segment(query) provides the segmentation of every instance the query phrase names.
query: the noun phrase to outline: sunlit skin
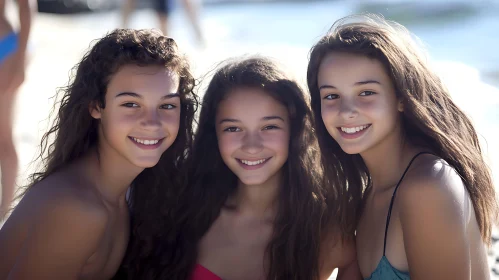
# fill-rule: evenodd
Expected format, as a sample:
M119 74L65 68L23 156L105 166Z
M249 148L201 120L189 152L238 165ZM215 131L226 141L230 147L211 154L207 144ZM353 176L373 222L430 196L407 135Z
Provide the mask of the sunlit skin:
M321 106L322 118L327 129L330 134L346 153L352 154L367 153L380 144L387 143L386 137L396 137L400 135L400 121L399 114L403 109L401 104L397 99L391 80L384 70L383 66L379 61L345 53L340 54L332 53L326 56L320 66L318 79L320 84ZM346 133L355 127L358 131L354 133ZM350 62L354 65L340 69L339 65L349 66Z
M287 160L289 141L289 121L286 107L275 100L269 95L256 89L239 89L229 94L225 100L220 103L217 116L217 135L220 152L225 164L236 174L242 185L262 185L280 174L280 170ZM255 165L249 165L243 161L248 161L252 164L259 162Z
M134 178L146 168L155 165L164 151L170 147L178 133L180 113L180 99L177 95L178 85L178 77L163 67L142 67L128 65L121 68L110 80L106 94L106 105L104 109L94 104L88 109L91 116L100 121L98 146L79 159L33 186L24 197L0 232L0 246L2 250L0 257L0 279L109 279L114 276L124 256L128 242L130 226L129 217L129 209L125 199L126 192ZM142 140L152 141L159 140L157 144L150 145ZM137 143L132 138L136 138L145 143Z
M94 118L101 120L100 133L102 137L101 145L107 145L109 149L114 151L135 166L145 168L154 166L167 148L171 146L178 133L180 116L180 99L176 91L178 86L178 78L168 70L163 67L154 67L140 68L136 66L125 66L109 84L105 108L92 108L91 113ZM137 89L131 92L130 85Z
M330 52L323 60L319 68L318 81L321 99L321 115L328 132L347 154L360 154L369 171L372 181L372 189L365 194L363 210L357 228L357 253L360 269L364 278L368 278L378 265L382 257L386 221L390 202L394 189L413 156L420 152L428 150L410 143L410 139L405 139L402 124L402 114L404 107L395 92L393 84L384 67L380 61L360 55L338 52ZM430 279L489 279L485 250L469 195L456 171L443 160L433 155L423 155L415 160L400 186L394 203L387 235L386 257L394 268L410 273L411 280Z

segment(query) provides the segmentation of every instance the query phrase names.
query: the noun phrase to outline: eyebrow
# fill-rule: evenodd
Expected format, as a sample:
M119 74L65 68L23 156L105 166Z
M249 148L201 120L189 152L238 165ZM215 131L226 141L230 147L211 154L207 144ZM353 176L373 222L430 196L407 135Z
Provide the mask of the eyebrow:
M117 98L123 96L128 96L142 99L143 98L142 95L139 94L134 92L122 92L118 94L114 97ZM175 97L179 97L181 96L177 93L169 93L171 94L167 94L161 97L161 100L174 98Z
M284 119L282 117L278 116L268 116L261 119L266 121L273 120L282 120L280 121L284 122Z
M284 119L282 117L278 116L267 116L262 118L262 120L266 121L273 120L282 120L280 121L284 122ZM221 124L225 122L234 123L239 123L242 121L235 119L227 119L229 118L220 120L219 124Z
M370 84L376 84L381 85L381 83L379 81L375 80L366 80L364 81L360 81L353 84L355 86ZM333 89L337 89L336 87L332 85L327 85L327 84L319 87L319 90L328 88Z
M239 123L240 121L236 119L223 119L221 120L220 120L219 124L221 124L225 122L234 123Z

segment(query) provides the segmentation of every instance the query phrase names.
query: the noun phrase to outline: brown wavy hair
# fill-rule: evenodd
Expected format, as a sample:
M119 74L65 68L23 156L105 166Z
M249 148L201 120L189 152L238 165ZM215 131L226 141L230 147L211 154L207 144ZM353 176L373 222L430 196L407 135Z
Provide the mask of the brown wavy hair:
M312 101L312 109L316 117L315 124L322 153L322 161L328 181L344 188L335 189L338 205L350 205L354 208L339 207L337 211L344 233L352 233L357 223L363 190L367 187L369 176L368 170L359 155L347 155L329 134L321 118L321 101L318 86L318 69L324 57L331 52L345 52L365 56L380 61L391 79L397 96L403 102L402 123L405 139L418 146L427 148L454 167L461 177L473 203L478 223L484 243L490 244L492 224L497 220L497 201L490 171L483 158L477 134L470 120L465 114L452 100L450 94L437 75L431 71L420 48L416 44L418 40L401 25L378 16L366 14L346 17L335 22L328 33L311 48L307 73L307 81Z
M193 130L192 125L199 98L194 93L195 82L186 59L180 52L174 40L150 30L116 29L97 41L73 69L68 85L58 90L57 96L62 95L58 104L59 108L51 128L44 135L41 142L41 152L38 158L42 171L30 175L30 184L25 188L24 193L37 183L88 153L98 142L98 121L91 117L89 110L90 104L98 104L101 108L105 107L105 95L109 81L120 68L126 65L151 66L163 66L179 75L179 86L178 91L181 101L180 125L178 135L172 145L165 151L156 165L141 172L132 183L129 201L131 209L132 233L127 261L131 263L138 262L142 255L147 255L152 248L143 244L150 244L152 239L168 220L160 218L164 213L157 210L173 196L175 191L183 187L184 183L186 158L191 149Z
M308 100L299 85L288 77L272 60L260 57L230 59L223 63L214 74L204 95L192 152L189 187L178 200L183 200L183 206L178 211L178 218L186 221L182 231L176 230L177 236L166 234L165 241L162 246L163 254L159 262L163 265L162 270L141 279L188 279L197 259L197 247L199 242L219 215L222 208L226 207L226 200L237 191L237 178L224 163L219 151L215 127L215 116L220 102L235 88L257 88L262 89L286 107L289 113L291 132L290 137L289 156L283 168L283 180L279 193L277 214L275 220L273 236L267 248L266 256L269 262L267 279L278 280L298 279L303 280L318 279L319 271L319 249L321 233L321 218L325 208L324 197L322 193L321 176L318 148L313 127L313 119Z

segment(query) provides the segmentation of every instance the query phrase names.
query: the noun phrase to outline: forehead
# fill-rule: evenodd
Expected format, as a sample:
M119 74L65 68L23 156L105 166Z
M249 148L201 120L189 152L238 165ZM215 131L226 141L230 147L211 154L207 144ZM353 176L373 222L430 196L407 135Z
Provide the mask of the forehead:
M349 82L354 83L363 80L376 80L385 83L391 83L390 78L386 72L384 65L378 60L362 55L343 52L331 52L324 57L319 67L318 74L318 80L319 84L327 82Z
M264 90L256 88L237 88L232 90L231 90L219 104L217 110L217 117L220 117L230 115L245 115L259 117L259 118L272 115L278 115L284 118L288 116L287 108Z
M149 66L123 65L111 78L108 85L109 89L123 90L138 89L149 89L156 88L171 92L176 92L179 84L179 78L177 73L163 66Z

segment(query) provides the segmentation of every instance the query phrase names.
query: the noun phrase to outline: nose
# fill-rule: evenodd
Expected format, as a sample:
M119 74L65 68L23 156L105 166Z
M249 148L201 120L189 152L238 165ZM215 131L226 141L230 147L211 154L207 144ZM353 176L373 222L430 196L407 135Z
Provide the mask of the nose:
M161 127L161 123L159 114L157 110L156 109L152 109L144 112L144 114L140 124L144 128L148 130L156 130L160 128Z
M250 154L257 154L263 150L263 146L262 139L258 132L253 133L247 132L243 138L243 143L242 150L247 153Z
M340 105L339 115L343 118L346 119L351 119L355 118L358 114L356 106L354 102L354 101L343 98Z

